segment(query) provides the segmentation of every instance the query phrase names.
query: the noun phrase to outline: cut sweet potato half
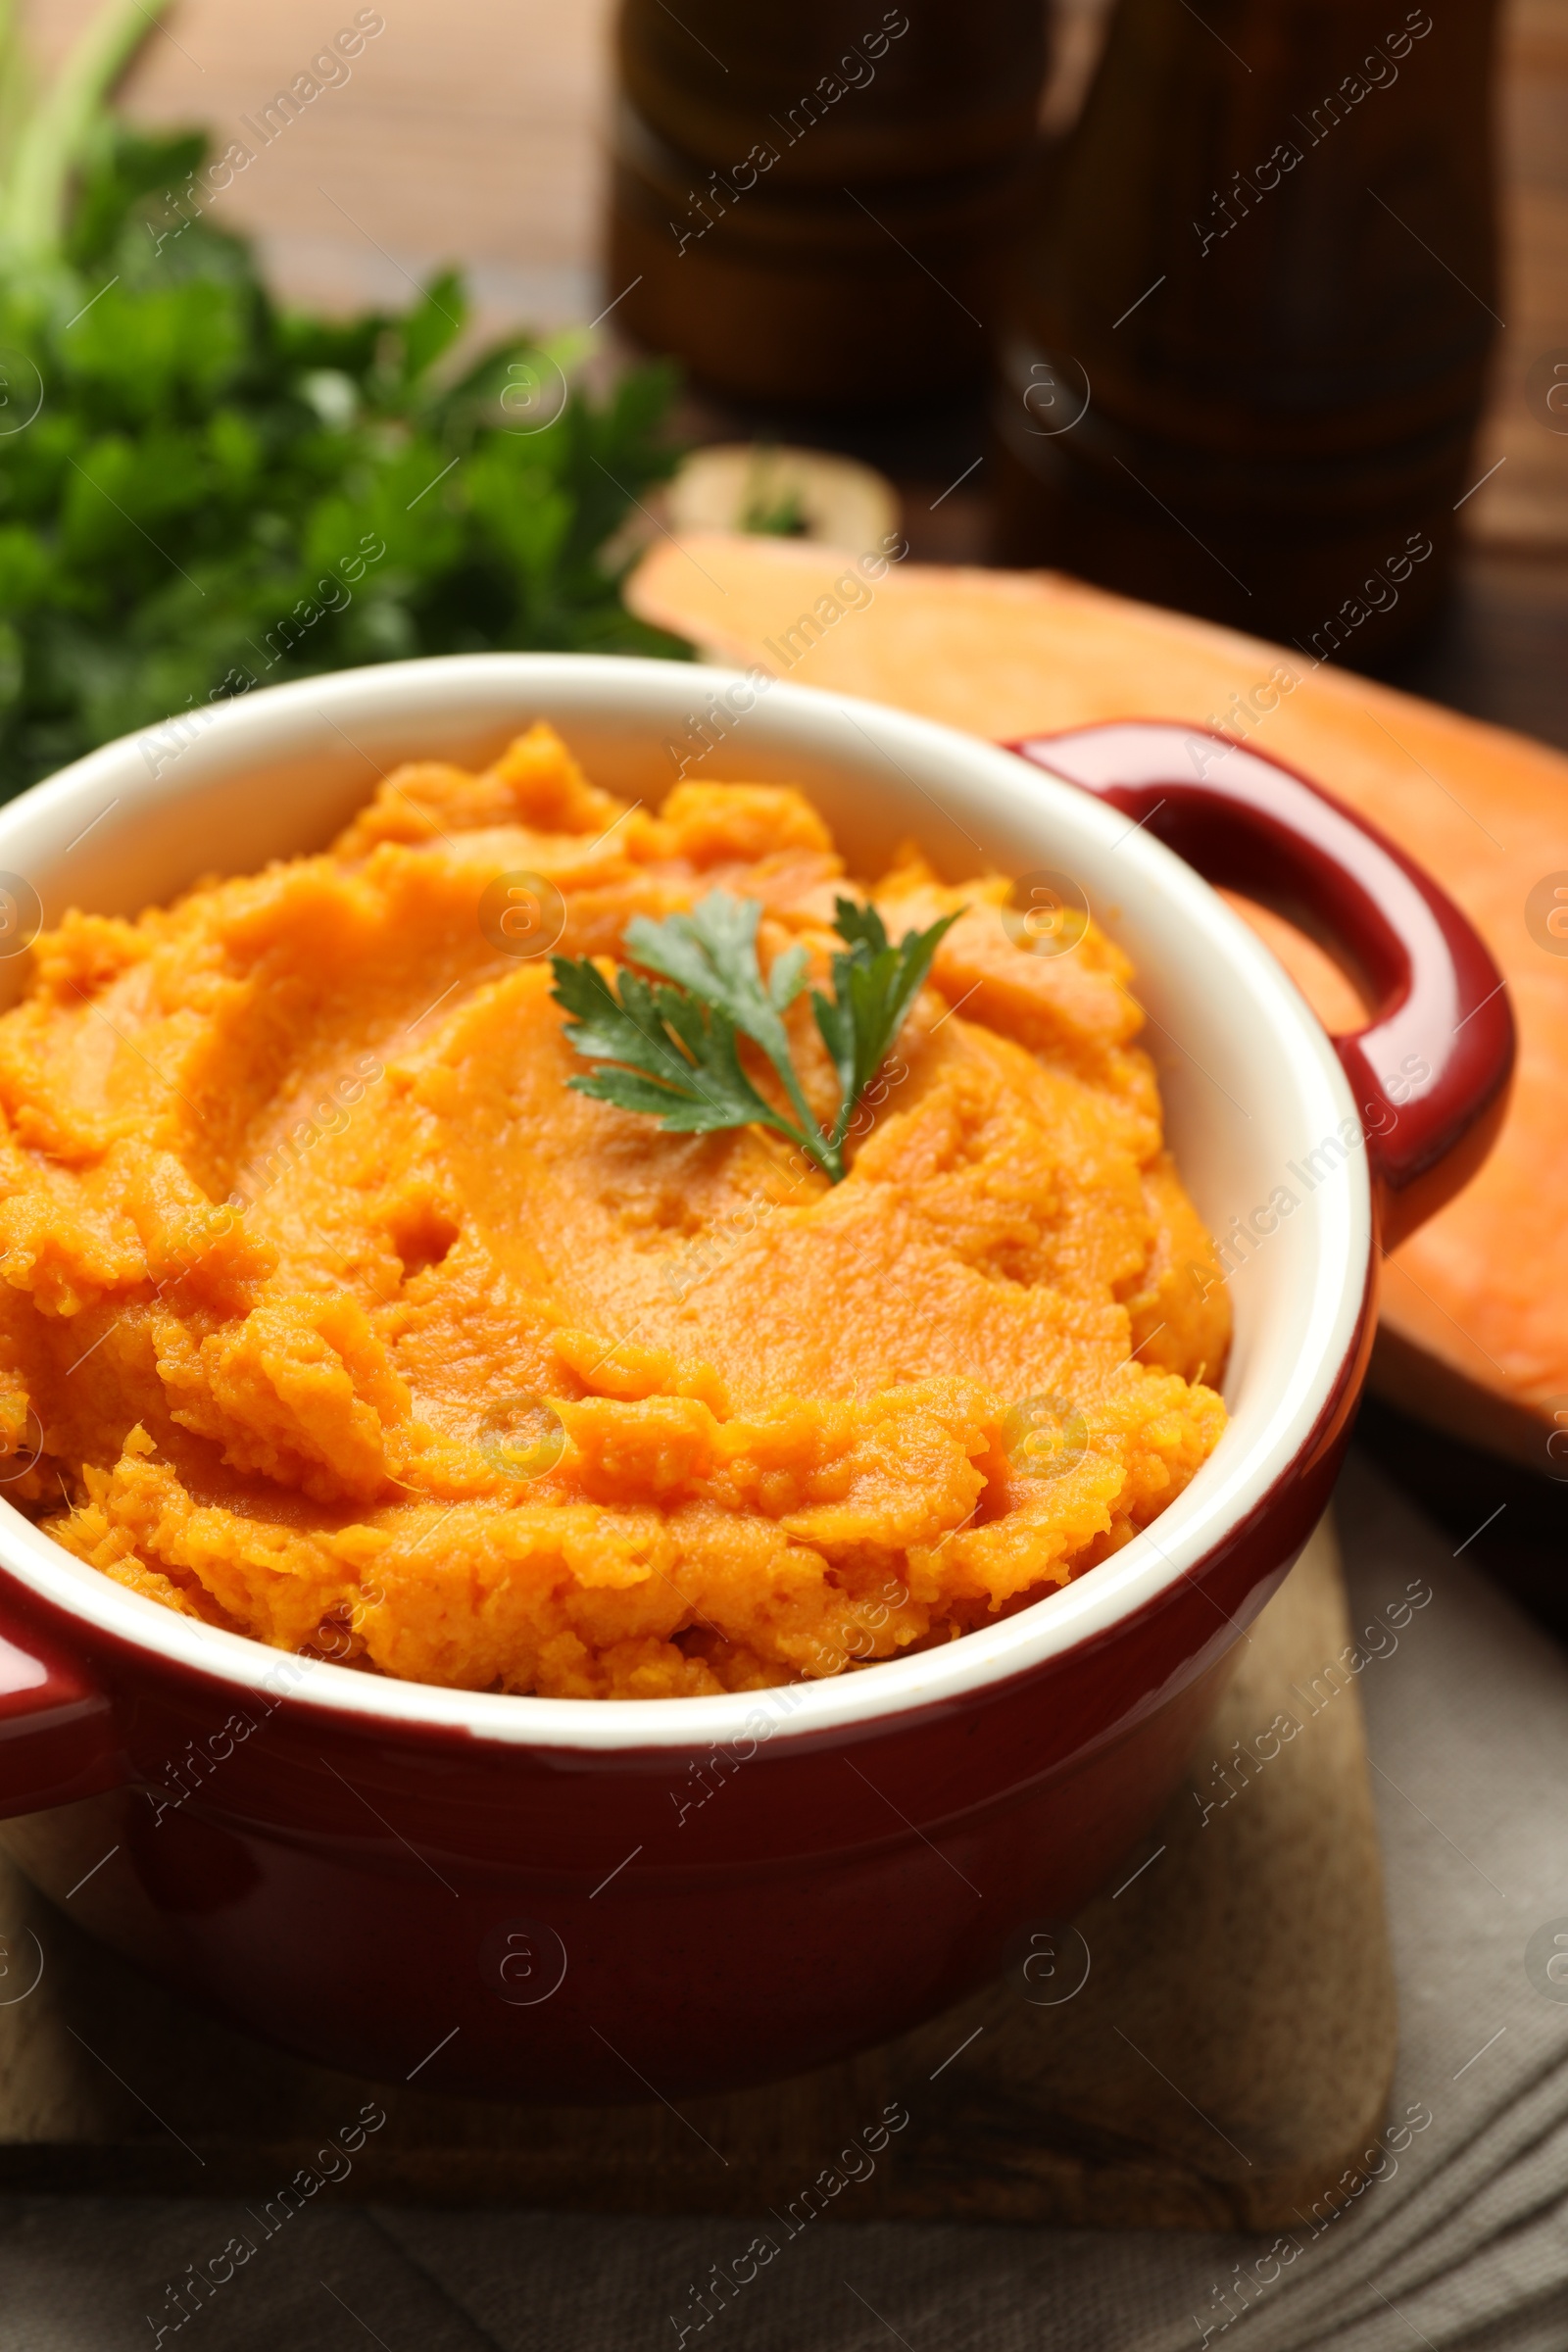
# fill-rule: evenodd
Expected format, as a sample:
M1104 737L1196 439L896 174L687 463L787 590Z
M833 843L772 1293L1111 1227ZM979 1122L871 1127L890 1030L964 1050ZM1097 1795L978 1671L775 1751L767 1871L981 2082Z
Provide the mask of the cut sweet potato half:
M633 577L627 600L642 616L692 640L706 657L899 706L999 741L1128 715L1183 719L1222 728L1305 773L1368 815L1429 867L1477 925L1509 982L1520 1032L1520 1056L1508 1119L1493 1155L1466 1190L1388 1260L1373 1381L1394 1403L1547 1474L1564 1467L1545 1451L1561 1411L1568 1429L1568 1229L1556 1180L1568 1154L1568 963L1527 926L1527 900L1540 883L1568 868L1568 760L1545 747L1224 628L1114 597L1061 575L894 564L880 578L823 546L716 535L656 545ZM1279 919L1243 906L1330 1026L1345 1027L1351 1012L1346 982L1320 952Z

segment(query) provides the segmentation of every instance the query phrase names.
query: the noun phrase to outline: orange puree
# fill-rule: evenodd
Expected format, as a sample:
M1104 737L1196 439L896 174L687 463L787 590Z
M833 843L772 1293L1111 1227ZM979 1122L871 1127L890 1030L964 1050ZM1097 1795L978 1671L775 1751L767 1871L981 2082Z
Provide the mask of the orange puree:
M678 784L657 815L593 788L552 731L537 726L481 775L434 762L403 767L329 851L199 888L133 922L74 913L36 943L31 992L0 1021L0 1416L13 1497L79 1559L181 1613L388 1675L464 1688L584 1697L651 1697L760 1688L951 1639L1091 1568L1165 1508L1216 1444L1225 1410L1201 1377L1223 1363L1230 1318L1207 1238L1162 1147L1160 1106L1123 955L1092 926L1069 954L1038 955L1003 920L1004 879L944 888L911 849L873 892L893 934L965 906L859 1119L847 1181L833 1188L782 1139L754 1128L691 1139L577 1093L539 936L495 920L498 876L541 875L562 895L561 954L614 956L630 915L664 916L719 886L762 902L761 961L801 939L825 982L840 860L813 808L790 788ZM808 1098L827 1122L836 1086L803 996L787 1017Z

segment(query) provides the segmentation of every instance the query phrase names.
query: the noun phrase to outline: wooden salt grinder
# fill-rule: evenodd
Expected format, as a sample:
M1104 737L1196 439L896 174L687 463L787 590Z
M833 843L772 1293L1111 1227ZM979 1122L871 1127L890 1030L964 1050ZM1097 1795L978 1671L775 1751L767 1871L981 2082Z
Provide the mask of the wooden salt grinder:
M1176 0L1120 0L1081 122L1053 164L1011 284L997 401L999 552L1006 562L1053 564L1124 591L1373 667L1385 662L1430 616L1450 566L1496 316L1491 124L1493 0L1464 0L1431 13L1404 0L1206 0L1200 15Z
M876 0L816 0L783 11L749 0L684 0L678 18L653 0L622 0L609 262L612 293L629 287L616 318L643 342L680 357L697 376L723 393L771 405L842 409L923 406L982 374L998 253L1034 157L1046 47L1043 0L982 0L910 11Z

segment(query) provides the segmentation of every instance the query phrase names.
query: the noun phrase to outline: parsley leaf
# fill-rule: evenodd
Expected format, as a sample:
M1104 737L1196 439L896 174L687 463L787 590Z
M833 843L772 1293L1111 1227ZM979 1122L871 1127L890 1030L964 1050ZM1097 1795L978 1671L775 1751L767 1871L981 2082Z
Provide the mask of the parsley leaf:
M0 799L116 735L143 731L143 756L155 775L181 753L206 707L277 681L416 655L521 647L684 655L680 642L634 619L619 596L630 556L616 534L680 456L663 431L675 378L663 365L629 369L599 397L572 381L588 338L515 335L476 351L462 336L469 307L458 274L439 271L410 307L338 318L307 314L273 300L246 240L224 232L227 184L245 171L267 172L254 129L211 162L206 134L135 129L111 110L116 76L164 13L160 0L107 0L53 81L32 75L18 12L0 0Z
M836 929L850 946L832 958L833 1000L813 991L812 1005L818 1029L838 1072L842 1093L841 1107L831 1140L840 1146L861 1094L880 1068L925 979L938 943L957 914L951 914L924 933L907 932L898 948L892 947L877 909L839 897L835 902Z
M573 1076L567 1083L590 1097L660 1117L667 1131L703 1133L762 1121L792 1136L794 1132L756 1090L738 1063L735 1025L724 1013L679 989L652 986L628 968L619 973L619 997L589 959L555 958L555 996L571 1017L564 1034L579 1054L602 1064L590 1074Z
M566 1082L584 1095L658 1117L668 1132L706 1133L755 1123L767 1125L803 1149L835 1184L845 1177L843 1147L859 1099L886 1057L928 973L935 950L956 912L892 946L878 912L842 898L836 901L836 928L848 946L832 958L833 998L812 991L814 1019L839 1076L841 1100L831 1130L820 1129L804 1096L782 1017L806 985L807 950L798 943L776 958L764 981L755 949L761 906L716 890L691 909L659 922L639 915L628 924L622 943L642 966L661 975L666 985L655 985L623 966L615 988L588 958L554 957L555 999L568 1014L566 1041L597 1067ZM767 1102L741 1067L736 1043L741 1034L762 1049L785 1090L794 1121Z

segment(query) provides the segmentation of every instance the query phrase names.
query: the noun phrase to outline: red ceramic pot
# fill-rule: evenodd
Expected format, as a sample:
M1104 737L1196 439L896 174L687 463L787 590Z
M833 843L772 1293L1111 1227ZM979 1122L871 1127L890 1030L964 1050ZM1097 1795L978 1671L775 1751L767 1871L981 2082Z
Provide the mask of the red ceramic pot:
M237 2022L310 2057L424 2087L557 2102L674 2097L803 2070L899 2033L973 1988L1034 1921L1071 1914L1150 1826L1174 1788L1242 1632L1286 1573L1330 1496L1371 1340L1377 1250L1464 1180L1502 1111L1514 1043L1502 983L1466 921L1401 854L1314 788L1251 752L1186 728L1128 722L1003 751L891 710L728 673L633 661L512 656L401 664L276 689L97 754L0 811L0 877L18 904L131 911L212 870L240 870L323 841L399 757L479 757L536 716L551 718L604 783L652 799L681 765L805 785L862 873L912 832L955 876L992 864L1025 877L1041 945L1071 944L1056 910L1082 901L1134 956L1178 1162L1232 1269L1236 1338L1225 1387L1232 1419L1214 1456L1150 1532L1063 1592L945 1648L762 1696L600 1704L439 1690L293 1657L175 1616L91 1571L0 1504L0 1803L7 1848L74 1920ZM1360 965L1378 1013L1356 1037L1329 1041L1281 970L1193 868L1305 906Z

